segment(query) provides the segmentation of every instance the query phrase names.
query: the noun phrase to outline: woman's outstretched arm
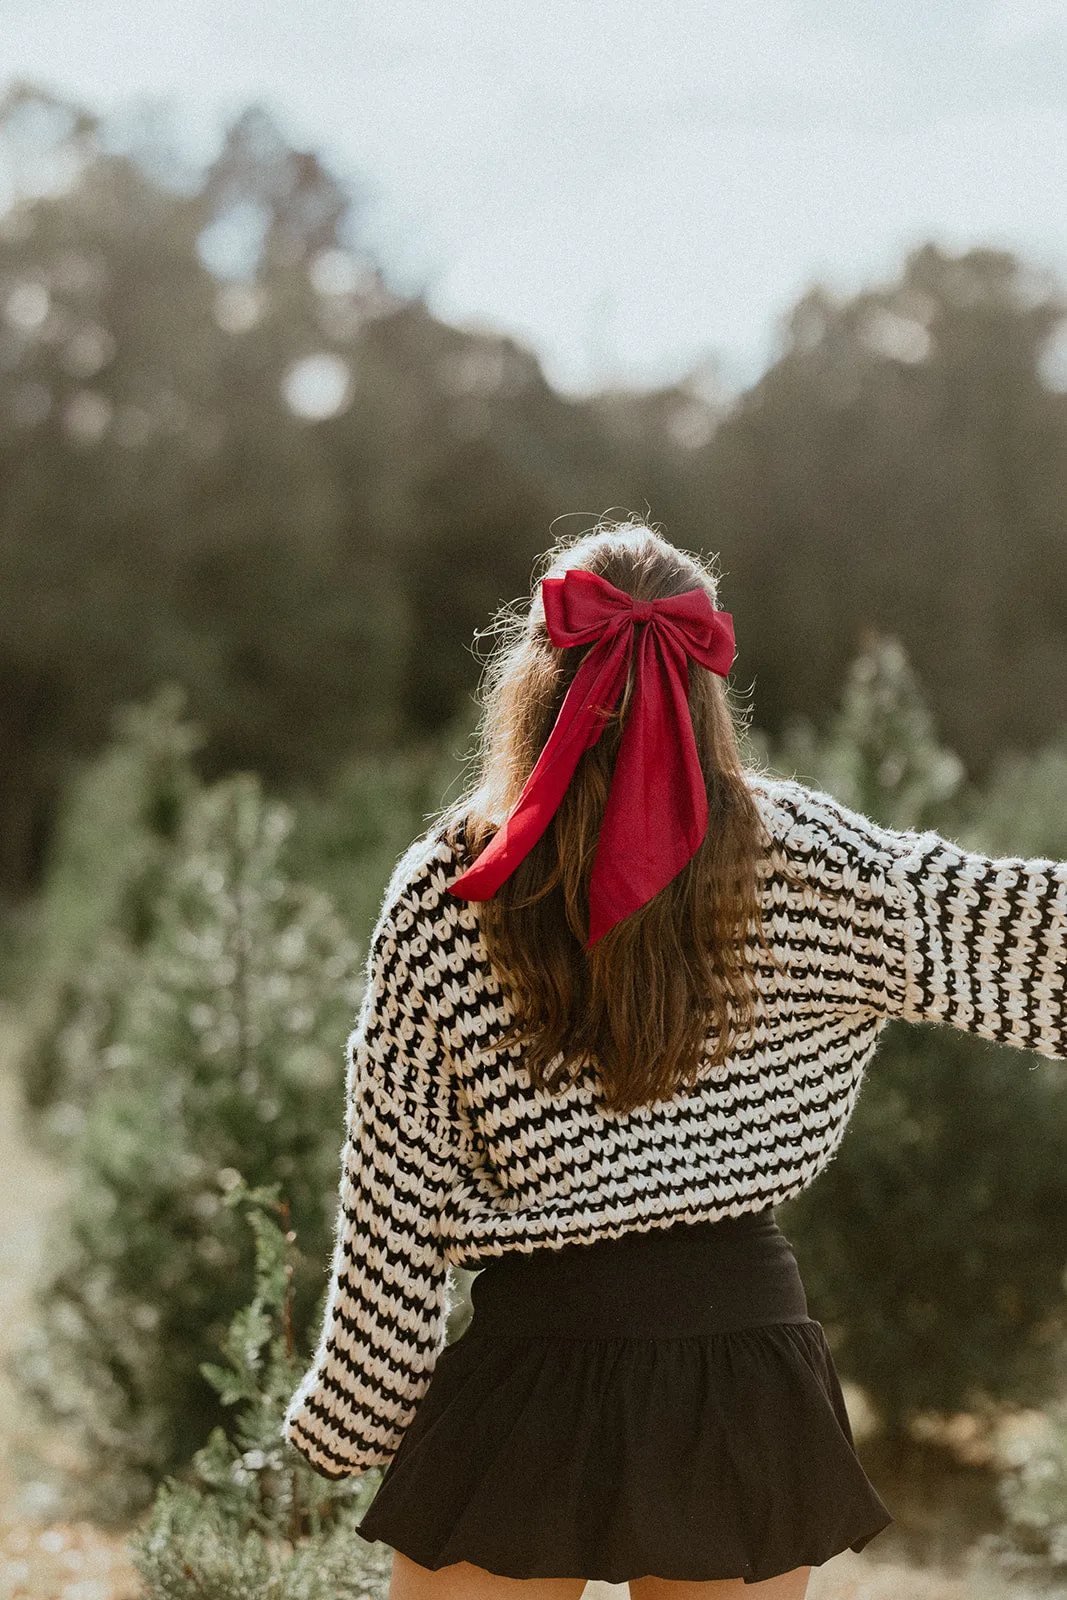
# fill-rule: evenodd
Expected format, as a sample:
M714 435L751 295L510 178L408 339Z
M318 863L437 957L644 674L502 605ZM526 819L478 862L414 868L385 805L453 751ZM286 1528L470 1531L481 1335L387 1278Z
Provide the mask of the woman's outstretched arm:
M1058 1059L1067 1059L1067 863L1045 858L991 857L936 835L904 835L886 871L888 964L886 990L887 1013L912 1021L944 1022L994 1041L1007 1043Z
M938 1022L1058 1059L1067 1059L1067 862L1042 857L992 856L966 848L932 830L920 832L883 826L822 790L786 778L775 783L788 853L805 886L809 938L822 952L822 984L845 1009L870 1008L881 1015L916 1022Z

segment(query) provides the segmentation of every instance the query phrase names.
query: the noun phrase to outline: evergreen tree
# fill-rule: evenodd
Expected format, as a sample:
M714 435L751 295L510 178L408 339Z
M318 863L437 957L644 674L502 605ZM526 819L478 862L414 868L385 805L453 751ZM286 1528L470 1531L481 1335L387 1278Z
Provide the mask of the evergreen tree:
M23 999L27 1041L17 1061L27 1104L40 1114L37 1132L56 1143L80 1129L87 1106L111 1067L110 1045L121 1005L156 923L159 901L183 818L200 787L190 759L202 741L201 730L184 719L185 692L175 684L163 686L148 702L120 708L113 717L114 742L71 781L54 836L37 912L33 952L33 978Z
M344 1045L363 983L359 953L325 894L288 879L278 865L293 813L263 798L256 778L240 774L204 791L186 817L156 927L107 1046L111 1075L88 1109L69 1202L51 1221L50 1276L39 1292L39 1319L15 1360L17 1374L48 1416L71 1417L81 1438L84 1474L64 1492L99 1520L120 1522L148 1501L161 1474L187 1461L219 1418L219 1404L199 1368L251 1288L252 1265L244 1238L219 1200L219 1183L236 1170L254 1186L277 1179L284 1184L308 1263L294 1290L299 1325L311 1320L332 1238L343 1111Z
M824 735L807 718L790 719L774 752L775 765L805 777L842 801L888 826L902 828L935 826L935 817L951 814L943 808L959 791L966 773L958 757L940 742L930 708L900 639L872 628L866 629L862 647L848 667L840 705Z
M291 1285L297 1252L286 1203L279 1201L277 1184L251 1191L236 1172L229 1179L223 1205L242 1206L255 1237L255 1294L234 1316L221 1345L227 1363L203 1362L201 1370L227 1408L237 1408L226 1427L217 1424L185 1473L168 1476L160 1486L147 1519L126 1542L145 1584L145 1600L385 1600L393 1554L387 1546L363 1542L353 1531L380 1481L380 1471L332 1482L315 1473L281 1436L285 1406L306 1366L307 1355L295 1348Z

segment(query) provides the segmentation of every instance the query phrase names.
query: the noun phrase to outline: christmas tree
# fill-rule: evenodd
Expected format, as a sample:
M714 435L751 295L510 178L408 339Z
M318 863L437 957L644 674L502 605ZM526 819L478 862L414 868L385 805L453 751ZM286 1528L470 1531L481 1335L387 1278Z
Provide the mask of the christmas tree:
M386 1600L392 1561L390 1547L363 1542L353 1530L374 1494L381 1473L330 1481L315 1473L281 1436L284 1408L311 1356L297 1348L293 1330L292 1282L297 1254L286 1203L279 1200L277 1184L251 1191L236 1173L228 1179L223 1205L243 1208L255 1238L255 1294L235 1315L221 1346L226 1363L204 1362L201 1370L232 1414L227 1426L217 1425L187 1471L162 1482L145 1523L126 1541L145 1585L145 1600Z
M202 741L200 729L184 720L185 694L178 686L166 685L147 704L122 707L114 717L115 739L100 756L81 769L68 787L49 854L32 938L32 976L22 1003L26 1042L17 1061L26 1103L36 1113L35 1133L59 1154L82 1127L88 1105L111 1067L109 1048L124 998L155 928L159 902L184 817L200 787L190 759Z
M840 704L824 734L805 718L791 719L773 753L773 765L829 791L839 800L892 828L937 826L937 819L953 815L946 803L957 797L966 777L960 759L939 741L932 713L900 640L868 628L862 647L848 669Z
M330 1255L344 1120L344 1046L362 989L362 957L324 893L287 879L278 862L293 819L287 808L264 799L254 776L239 775L202 792L184 819L154 929L106 1042L107 1064L76 1149L70 1202L52 1219L49 1278L38 1290L38 1317L15 1360L15 1372L47 1418L70 1418L76 1425L85 1469L77 1482L63 1486L66 1499L100 1521L120 1523L148 1502L162 1474L187 1462L219 1419L219 1400L199 1370L237 1309L251 1294L253 1265L246 1238L220 1200L220 1183L236 1170L253 1186L281 1181L307 1258L294 1290L298 1323L311 1323Z

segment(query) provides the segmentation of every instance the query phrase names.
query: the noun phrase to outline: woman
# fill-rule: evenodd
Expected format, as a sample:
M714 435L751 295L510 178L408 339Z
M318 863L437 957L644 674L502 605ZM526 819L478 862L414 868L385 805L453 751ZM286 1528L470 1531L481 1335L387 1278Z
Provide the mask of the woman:
M285 1437L330 1479L387 1467L358 1532L395 1549L391 1600L577 1600L588 1578L630 1583L632 1600L802 1600L811 1568L847 1548L858 1551L893 1520L860 1466L833 1362L773 1208L809 1186L835 1153L887 1020L939 1021L1056 1058L1067 1059L1067 862L984 858L936 834L886 829L816 789L743 766L725 685L735 643L710 570L644 525L603 526L552 551L531 605L513 616L487 675L478 764L469 788L397 862L370 944L365 997L349 1044L347 1131L330 1293L315 1361L287 1408ZM469 1328L445 1348L449 1265L476 1268Z

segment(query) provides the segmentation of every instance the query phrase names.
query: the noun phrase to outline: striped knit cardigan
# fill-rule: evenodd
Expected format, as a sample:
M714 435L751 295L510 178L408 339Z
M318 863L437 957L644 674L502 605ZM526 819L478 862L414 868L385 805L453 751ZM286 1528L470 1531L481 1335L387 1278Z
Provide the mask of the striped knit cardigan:
M317 1351L285 1414L284 1437L326 1478L352 1476L392 1460L445 1343L449 1265L474 1268L503 1252L593 1241L685 1221L710 1220L778 1204L803 1191L832 1160L887 1019L939 1022L1050 1057L1067 1059L1067 861L982 856L935 833L892 830L799 781L752 771L746 774L772 842L761 869L764 928L778 967L756 945L759 1020L743 1049L668 1100L615 1115L601 1106L590 1073L556 1096L532 1089L522 1070L521 1047L492 1048L512 1013L490 965L473 906L446 891L469 860L432 829L405 852L393 872L370 943L363 1001L348 1044L347 1125L329 1291Z

